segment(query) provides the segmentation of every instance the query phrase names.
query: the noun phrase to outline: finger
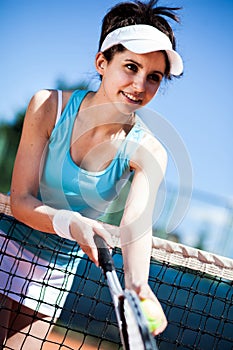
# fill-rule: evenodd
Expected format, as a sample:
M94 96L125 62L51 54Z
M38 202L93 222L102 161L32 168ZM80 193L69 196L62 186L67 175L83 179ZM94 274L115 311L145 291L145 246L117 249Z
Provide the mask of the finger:
M96 247L91 247L86 245L82 245L82 247L80 244L80 246L83 251L89 258L98 268L99 264L98 257L98 252ZM94 243L93 244L94 246Z
M98 268L99 266L98 253L97 248L93 248L92 251L93 260L92 260Z
M113 225L103 222L102 224L105 229L106 230L112 235L116 236L116 237L120 238L120 227L118 226Z
M167 326L167 322L165 319L164 321L161 325L161 326L158 327L153 333L154 336L156 336L163 332L166 328Z
M108 231L104 229L102 225L98 225L98 224L93 227L94 234L95 233L102 237L106 242L109 247L114 248L114 245L113 240L111 235Z

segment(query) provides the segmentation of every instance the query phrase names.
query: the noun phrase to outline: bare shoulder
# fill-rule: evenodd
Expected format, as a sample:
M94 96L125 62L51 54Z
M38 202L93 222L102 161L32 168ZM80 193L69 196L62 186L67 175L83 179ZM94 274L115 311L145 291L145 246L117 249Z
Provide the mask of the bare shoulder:
M58 99L56 90L41 90L37 92L31 99L28 106L26 114L26 121L30 122L32 126L40 127L44 130L46 129L49 134L52 129L54 125L56 117Z
M34 112L38 110L39 109L44 109L50 107L51 109L51 106L56 104L57 100L57 91L55 90L38 90L32 97L30 101L28 109Z
M42 131L46 131L48 136L50 136L55 124L57 115L58 107L58 90L49 90L43 89L45 90L40 90L33 95L28 106L25 119L29 122L31 126L34 125ZM63 111L73 91L62 91L62 111Z
M152 169L155 164L160 167L160 168L164 174L165 173L167 164L167 152L166 150L159 140L150 133L145 133L139 147L138 146L137 150L133 156L131 161L133 165L132 167L135 168L141 167L139 168L143 169Z

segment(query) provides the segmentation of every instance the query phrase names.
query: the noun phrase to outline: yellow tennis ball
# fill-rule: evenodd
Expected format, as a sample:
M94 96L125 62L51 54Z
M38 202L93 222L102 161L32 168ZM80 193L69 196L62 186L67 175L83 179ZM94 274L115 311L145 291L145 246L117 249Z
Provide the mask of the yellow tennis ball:
M140 301L140 303L142 311L147 321L149 330L150 332L154 332L157 328L159 328L162 323L162 322L161 318L158 318L158 307L155 302L149 299L145 299Z

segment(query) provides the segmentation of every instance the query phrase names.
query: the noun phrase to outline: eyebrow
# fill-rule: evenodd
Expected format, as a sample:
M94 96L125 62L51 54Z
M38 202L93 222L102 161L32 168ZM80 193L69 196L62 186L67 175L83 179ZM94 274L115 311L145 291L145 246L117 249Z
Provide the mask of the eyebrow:
M125 62L129 62L133 63L138 66L138 67L143 68L143 65L138 62L133 60L134 59L127 59L126 57ZM165 74L160 71L154 70L153 73L157 73L161 75L163 78L164 75Z

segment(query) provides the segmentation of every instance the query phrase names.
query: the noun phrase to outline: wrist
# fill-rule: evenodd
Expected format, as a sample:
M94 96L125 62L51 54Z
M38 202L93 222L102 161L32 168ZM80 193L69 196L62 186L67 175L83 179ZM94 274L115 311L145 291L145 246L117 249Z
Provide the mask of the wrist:
M54 230L57 235L63 238L75 241L75 240L72 236L70 230L70 226L73 216L74 218L74 214L72 211L64 210L58 210L54 216L52 221L53 227ZM77 213L75 213L75 217Z
M144 276L141 278L138 276L134 276L131 274L127 274L126 272L124 279L125 284L125 288L130 289L132 289L136 291L140 288L144 288L144 287L148 286L148 280L145 279Z
M133 283L129 285L126 285L125 287L126 289L133 290L136 292L141 300L146 299L150 299L155 300L156 297L155 296L148 283Z

